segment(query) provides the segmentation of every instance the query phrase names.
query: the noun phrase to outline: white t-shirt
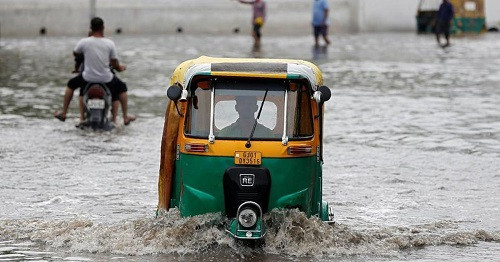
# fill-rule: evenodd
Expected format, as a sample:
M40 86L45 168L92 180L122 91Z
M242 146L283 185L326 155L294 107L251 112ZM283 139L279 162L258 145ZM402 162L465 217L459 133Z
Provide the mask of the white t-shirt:
M107 83L111 81L113 77L113 75L110 69L110 59L118 59L116 53L115 45L112 40L102 37L95 37L91 36L80 40L75 47L74 52L84 54L84 70L82 74L83 78L88 82L92 82Z

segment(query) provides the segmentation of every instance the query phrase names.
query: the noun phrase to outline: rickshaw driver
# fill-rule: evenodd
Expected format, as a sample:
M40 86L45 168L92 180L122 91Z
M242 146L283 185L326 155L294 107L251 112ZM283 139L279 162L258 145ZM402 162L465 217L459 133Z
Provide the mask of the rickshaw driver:
M254 96L238 96L235 98L236 102L235 109L238 113L239 117L235 122L228 126L220 130L218 136L223 137L249 137L253 127L255 120L254 114L259 109L257 103L257 98ZM272 138L273 135L270 129L259 123L257 123L253 137L268 138Z

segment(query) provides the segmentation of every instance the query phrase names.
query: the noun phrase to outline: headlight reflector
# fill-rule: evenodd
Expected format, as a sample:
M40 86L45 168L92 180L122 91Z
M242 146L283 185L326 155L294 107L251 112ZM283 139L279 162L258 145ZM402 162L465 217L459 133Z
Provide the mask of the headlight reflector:
M240 224L241 225L246 228L247 228L251 227L255 225L257 221L257 216L256 212L249 208L246 208L241 211L238 216L238 220Z

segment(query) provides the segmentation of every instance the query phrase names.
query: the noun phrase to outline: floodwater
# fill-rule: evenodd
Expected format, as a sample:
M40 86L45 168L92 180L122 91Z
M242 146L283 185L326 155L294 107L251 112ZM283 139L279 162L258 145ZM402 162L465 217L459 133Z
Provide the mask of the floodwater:
M334 35L331 47L314 50L310 36L276 37L264 35L261 53L251 53L251 38L247 35L223 35L113 36L122 62L128 64L128 70L118 75L129 84L130 111L140 116L132 125L109 132L93 132L77 129L77 102L74 98L66 123L52 117L52 112L60 108L66 81L71 77L72 61L71 50L79 39L63 37L1 38L0 46L0 260L71 261L442 261L498 261L500 253L500 35L492 34L452 39L452 47L445 50L438 47L433 36L388 33L380 34ZM217 225L222 219L218 213L182 219L175 210L155 219L160 148L169 76L180 62L200 56L298 58L315 62L323 72L326 84L332 89L333 98L326 104L325 151L323 195L335 209L337 224L332 227L294 211L275 211L267 220L271 227L262 246L252 248L232 239Z

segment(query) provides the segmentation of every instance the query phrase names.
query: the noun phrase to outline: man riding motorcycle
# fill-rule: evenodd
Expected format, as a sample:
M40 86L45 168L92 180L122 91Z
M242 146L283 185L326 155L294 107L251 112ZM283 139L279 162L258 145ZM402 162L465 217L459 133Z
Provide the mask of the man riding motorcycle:
M83 63L84 67L83 72L75 77L69 80L65 93L63 103L63 108L60 113L55 112L54 116L60 120L65 121L69 105L75 89L80 87L80 96L79 100L80 116L80 123L85 120L83 101L83 88L89 83L105 83L111 92L112 100L112 121L116 124L117 114L120 100L123 113L124 124L127 125L136 119L136 115L128 115L127 110L128 97L126 84L117 77L111 71L110 66L118 72L124 71L127 67L119 63L114 42L109 39L104 37L104 23L101 18L96 17L91 20L91 33L89 37L80 40L77 44L73 52L74 56L78 58L83 55L84 59Z

